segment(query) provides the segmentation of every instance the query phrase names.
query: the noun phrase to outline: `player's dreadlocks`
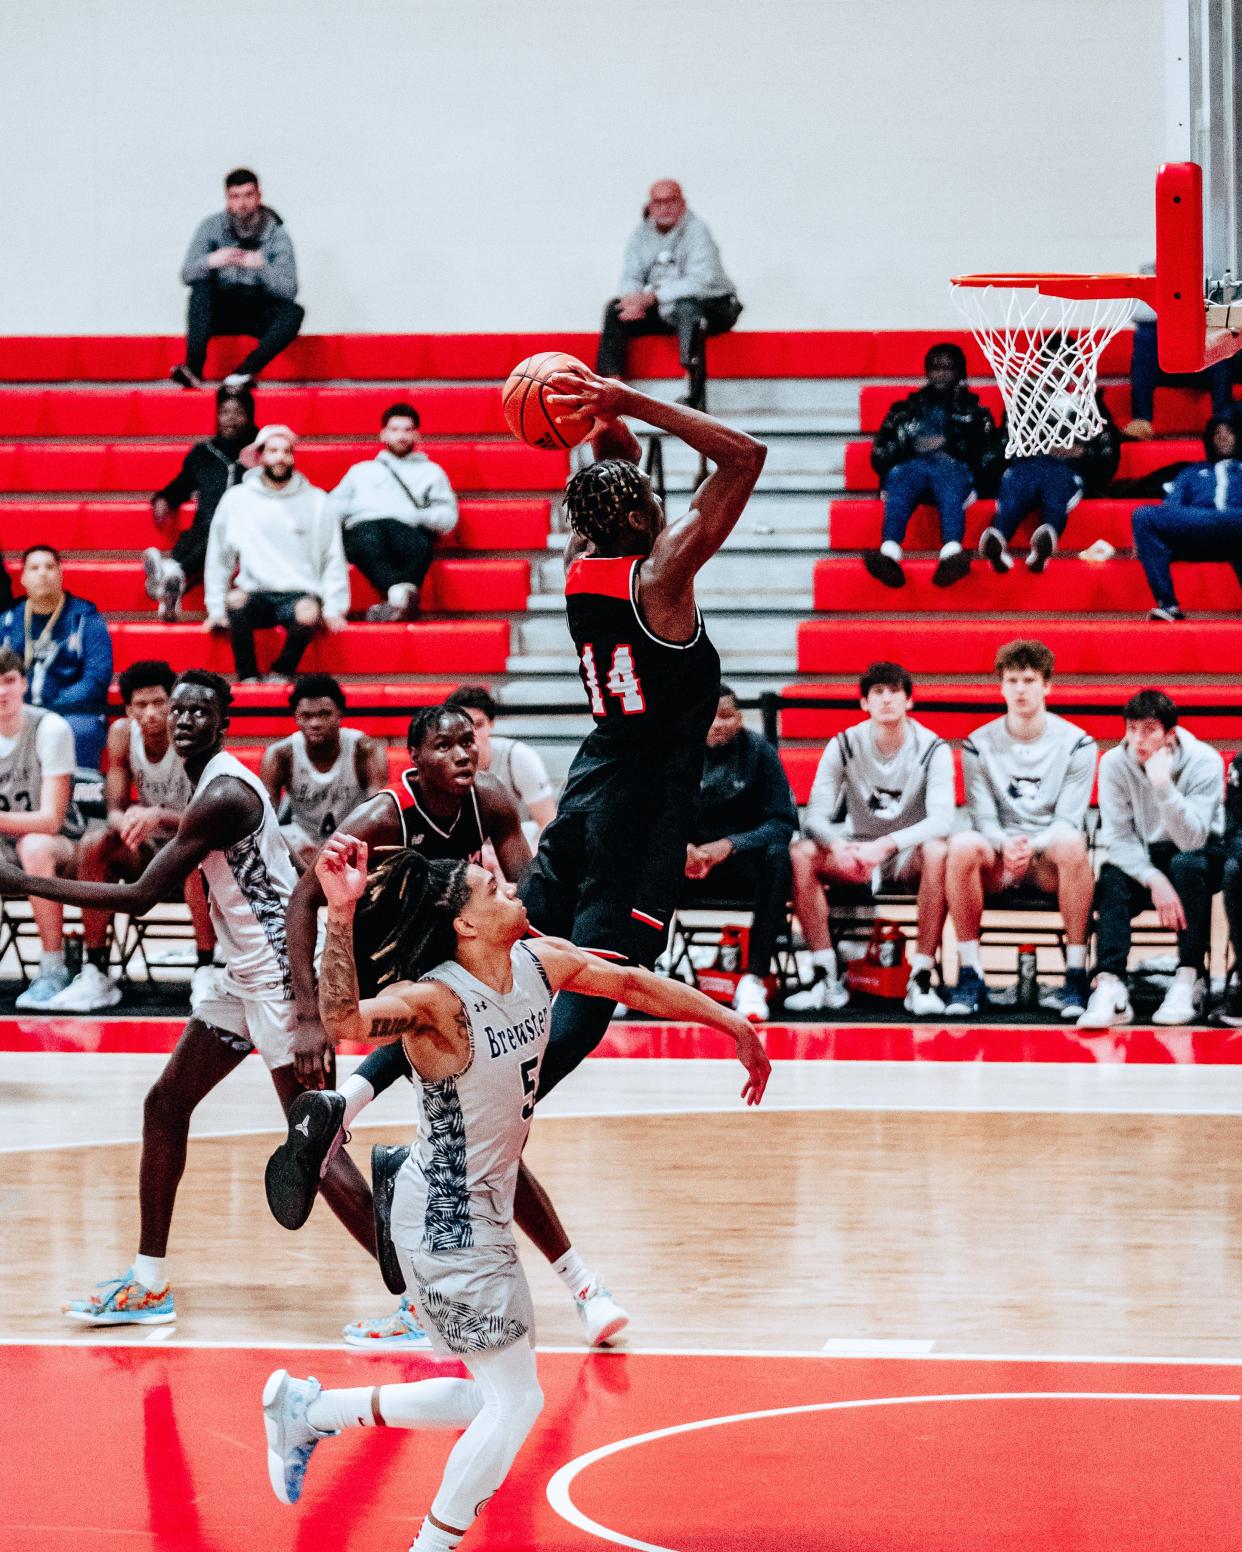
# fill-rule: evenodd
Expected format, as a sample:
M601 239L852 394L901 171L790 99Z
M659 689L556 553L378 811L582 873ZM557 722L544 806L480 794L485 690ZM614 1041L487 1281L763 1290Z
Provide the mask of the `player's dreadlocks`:
M354 953L361 994L366 997L395 980L415 980L436 965L455 956L456 944L453 921L469 900L468 863L449 859L429 861L414 850L403 849L380 865L371 876L355 914Z
M616 544L626 533L625 514L642 506L650 491L649 482L635 464L624 460L608 459L589 464L570 479L565 490L565 505L573 530L598 548L607 549Z

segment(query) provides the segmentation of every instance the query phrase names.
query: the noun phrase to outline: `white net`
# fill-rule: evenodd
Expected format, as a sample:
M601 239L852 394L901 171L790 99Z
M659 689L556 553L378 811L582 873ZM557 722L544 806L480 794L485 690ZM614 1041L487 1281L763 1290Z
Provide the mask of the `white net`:
M1028 456L1071 447L1075 441L1088 440L1104 429L1095 395L1100 358L1107 344L1131 317L1136 302L1127 296L1072 299L1042 293L1037 286L972 286L953 283L951 293L990 363L1000 389L1007 415L1008 456Z

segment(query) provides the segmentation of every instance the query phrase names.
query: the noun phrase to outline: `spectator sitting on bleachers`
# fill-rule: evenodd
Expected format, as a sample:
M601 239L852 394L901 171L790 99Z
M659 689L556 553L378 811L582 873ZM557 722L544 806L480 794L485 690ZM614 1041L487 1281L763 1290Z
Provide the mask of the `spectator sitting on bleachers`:
M1138 440L1150 440L1153 436L1154 391L1158 385L1179 386L1210 393L1213 415L1223 415L1230 410L1232 399L1234 360L1227 358L1198 373L1170 374L1160 369L1158 355L1158 330L1156 313L1144 302L1139 302L1135 307L1130 379L1131 387L1131 419L1124 428L1124 436ZM1149 262L1141 266L1140 273L1155 274L1155 263Z
M1097 404L1104 422L1103 430L1089 440L1074 440L1070 447L1010 461L999 483L994 521L982 534L977 552L999 575L1008 572L1015 564L1008 547L1024 518L1037 506L1042 519L1032 534L1025 567L1033 574L1042 573L1065 531L1071 509L1085 496L1089 498L1101 495L1116 472L1120 458L1120 437L1101 394L1097 392Z
M1179 969L1153 1020L1156 1025L1183 1026L1199 1018L1206 995L1205 971L1211 936L1212 896L1222 887L1223 782L1219 753L1178 726L1178 709L1168 694L1148 688L1132 696L1123 709L1125 740L1102 757L1099 768L1100 842L1105 854L1095 892L1097 943L1094 989L1086 1010L1077 1020L1079 1028L1101 1029L1130 1023L1133 1018L1125 976L1131 944L1131 920L1153 904L1164 927L1177 931Z
M21 583L26 595L0 617L0 644L15 650L25 671L29 704L57 712L73 729L77 766L98 769L106 735L105 709L113 668L112 644L105 620L95 604L64 590L61 554L51 545L35 544L24 551Z
M944 1005L931 983L947 913L945 882L947 843L955 813L954 773L950 746L910 716L914 683L905 668L893 662L875 662L863 674L859 687L862 708L869 718L831 739L821 758L802 824L803 837L792 846L795 910L811 955L815 978L811 988L786 1000L791 1010L844 1008L848 1001L831 943L829 909L833 886L861 886L877 881L890 887L918 889L917 949L912 958L905 1008L918 1017L943 1013Z
M556 814L556 796L544 762L535 749L527 743L493 732L500 705L483 685L465 685L457 688L448 696L445 704L465 711L471 720L479 753L478 771L493 774L510 793L517 804L526 837L534 850L539 837Z
M167 622L176 621L182 595L202 581L211 521L223 493L241 480L247 469L240 456L256 437L253 395L247 390L221 387L216 394L216 431L212 438L195 443L186 454L180 473L151 497L152 516L160 533L176 536L168 556L154 545L143 553L147 596L158 603L160 618ZM192 524L177 536L177 512L193 495L197 499Z
M119 689L125 714L109 728L105 779L106 827L88 829L78 847L76 875L79 880L99 882L131 881L140 876L154 855L172 837L193 792L184 765L172 745L168 721L171 691L176 676L166 661L142 659L119 674ZM108 976L110 911L82 909L85 961L77 977L47 1005L49 1011L88 1013L117 1005L122 999L121 987ZM187 878L181 892L191 914L197 951L198 970L211 965L215 942L200 872L196 869Z
M28 685L21 657L7 645L0 648L0 857L39 877L62 876L72 869L75 841L82 833L80 817L70 801L75 763L73 733L65 719L55 713L22 704ZM17 999L18 1009L42 1009L69 984L64 955L63 906L32 898L31 905L42 949L39 974Z
M745 728L734 690L721 684L715 719L709 728L700 790L678 905L684 907L723 900L754 912L745 971L737 985L732 1006L751 1021L767 1020L768 1006L765 980L769 976L776 938L784 928L792 880L789 846L797 824L796 806L779 756L767 739Z
M246 168L236 168L225 177L225 209L204 219L195 231L182 266L181 279L190 289L185 360L171 370L172 380L187 388L202 388L208 342L213 336L238 334L256 339L256 346L223 381L230 387L250 387L258 373L297 337L305 311L296 301L298 282L293 247L280 215L263 204L257 174Z
M1233 970L1224 1002L1214 1016L1214 1021L1233 1028L1242 1027L1242 751L1234 757L1229 768L1225 792L1225 850L1222 880L1222 891L1233 955Z
M343 526L345 556L380 594L382 601L368 608L367 620L389 621L414 619L418 614L420 589L430 565L436 538L450 535L458 521L457 501L446 472L420 449L418 411L408 402L396 402L382 412L380 437L383 447L376 457L353 465L332 493L333 507Z
M932 346L925 356L926 385L891 406L871 447L871 462L882 483L884 512L881 547L863 558L868 572L888 588L905 586L902 547L913 511L922 501L931 500L939 511L942 543L932 583L945 588L967 576L972 558L964 546L966 508L999 468L1003 446L990 412L965 384L966 358L960 347L948 342Z
M1008 712L971 733L962 746L966 798L972 829L951 836L946 874L949 907L958 941L959 980L946 1012L978 1014L990 1005L981 965L979 935L986 896L1025 887L1057 898L1067 940L1065 987L1047 1000L1065 1018L1078 1018L1087 1004L1086 948L1094 883L1084 827L1095 772L1096 744L1084 731L1045 709L1054 667L1054 654L1039 641L1016 640L999 648L994 664Z
M290 682L309 643L321 627L333 633L344 629L349 602L349 582L340 529L327 494L294 469L296 436L286 425L263 427L254 444L260 463L222 497L210 529L204 576L207 630L229 628L237 676L242 683L259 681L254 638L255 629L282 625L287 638L267 677L269 682Z
M291 736L267 746L259 773L279 817L281 832L297 862L304 868L311 864L321 843L336 830L339 821L388 784L386 749L380 743L356 729L341 726L347 698L339 682L327 673L299 676L288 699L298 729Z
M642 219L627 243L618 295L606 305L595 370L602 376L625 377L628 339L641 335L677 334L680 363L689 376L685 403L701 409L705 401L706 377L705 338L731 331L743 309L722 264L717 246L706 224L688 208L680 185L675 180L661 180L652 185Z
M1228 562L1242 582L1242 464L1238 426L1229 416L1213 416L1204 432L1205 463L1191 465L1178 475L1162 504L1137 506L1131 517L1135 549L1156 603L1148 614L1151 621L1177 622L1186 618L1176 599L1170 567L1173 560Z

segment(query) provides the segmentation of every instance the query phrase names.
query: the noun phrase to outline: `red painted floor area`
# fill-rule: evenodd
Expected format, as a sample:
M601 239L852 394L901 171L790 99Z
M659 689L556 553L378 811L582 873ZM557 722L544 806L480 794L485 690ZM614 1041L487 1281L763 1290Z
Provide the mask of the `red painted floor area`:
M546 1409L506 1483L464 1545L496 1552L562 1552L614 1544L696 1552L1115 1552L1238 1552L1242 1545L1236 1490L1240 1424L1239 1369L1224 1366L558 1354L539 1359ZM452 1436L366 1431L327 1441L315 1454L299 1506L278 1505L267 1485L259 1393L273 1366L350 1386L444 1372L428 1360L349 1354L130 1346L24 1347L0 1348L0 1377L11 1417L0 1475L0 1544L9 1552L109 1552L123 1546L182 1552L405 1552L434 1490ZM591 1451L655 1431L724 1420L629 1445L581 1467L567 1484L566 1520L548 1502L548 1481Z
M975 1026L946 1024L765 1025L765 1048L775 1061L870 1061L1205 1065L1242 1065L1242 1031L1201 1027L1178 1029L1131 1027L1092 1034L1056 1025ZM0 1018L0 1052L168 1053L184 1027L180 1018ZM593 1056L597 1059L732 1059L733 1047L729 1038L699 1026L622 1022L612 1028ZM345 1043L339 1048L345 1055L364 1055L369 1046Z

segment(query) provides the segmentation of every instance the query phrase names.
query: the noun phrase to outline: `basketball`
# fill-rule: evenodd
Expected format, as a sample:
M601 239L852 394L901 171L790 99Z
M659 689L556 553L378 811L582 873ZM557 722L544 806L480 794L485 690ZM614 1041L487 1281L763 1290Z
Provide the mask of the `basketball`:
M533 355L520 362L511 372L502 391L502 403L506 420L515 437L529 445L547 450L569 449L581 443L590 433L592 422L590 418L557 422L546 404L549 380L558 373L586 366L576 358L563 352L549 351Z

